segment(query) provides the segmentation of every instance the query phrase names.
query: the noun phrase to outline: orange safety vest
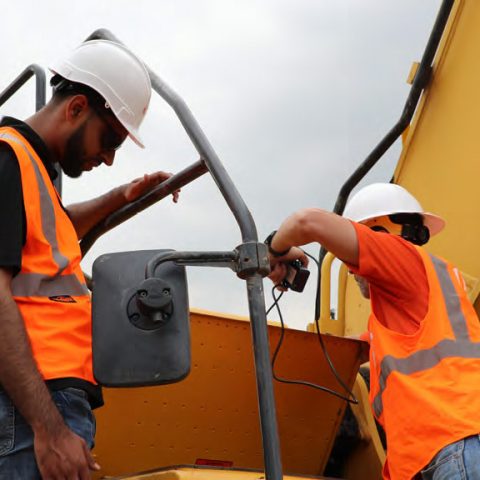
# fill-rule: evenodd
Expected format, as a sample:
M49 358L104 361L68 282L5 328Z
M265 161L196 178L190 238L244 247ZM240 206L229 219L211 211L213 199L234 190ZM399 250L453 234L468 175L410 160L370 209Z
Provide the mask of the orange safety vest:
M81 254L75 229L62 206L58 195L42 162L28 141L13 128L1 127L0 132L0 141L7 143L14 150L20 169L26 218L26 242L23 248L21 270L13 279L11 285L13 296L22 315L38 368L45 380L70 377L82 379L95 383L92 372L91 307L90 297L80 265Z
M425 266L429 288L429 300L427 313L417 332L412 335L404 335L388 329L372 314L369 319L371 384L370 397L375 416L385 430L387 437L387 461L384 467L384 479L411 480L445 446L468 436L480 433L480 323L473 307L468 299L458 272L452 265L416 247Z

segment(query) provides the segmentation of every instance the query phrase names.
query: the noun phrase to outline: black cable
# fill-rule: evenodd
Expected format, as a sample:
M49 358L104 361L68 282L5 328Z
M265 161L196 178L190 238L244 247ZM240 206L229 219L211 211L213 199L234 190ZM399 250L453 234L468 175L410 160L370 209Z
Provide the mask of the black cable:
M284 339L285 331L285 327L280 307L278 302L285 292L283 291L277 296L274 294L278 285L275 285L272 290L273 303L266 312L266 316L276 306L281 325L281 332L280 337L272 357L272 375L275 380L282 383L297 385L301 385L317 389L353 404L358 404L358 400L350 389L349 389L336 370L328 353L322 337L320 333L319 323L317 318L315 319L317 330L317 334L323 352L329 366L337 381L348 394L348 396L344 395L326 387L311 382L300 380L295 380L283 378L276 375L275 370L275 363L282 344ZM316 258L315 258L306 252L304 252L308 257L312 258L319 269L319 264Z
M320 331L319 318L315 317L316 332L322 349L324 353L326 359L329 365L331 370L338 382L348 394L351 399L351 403L358 404L358 400L353 393L348 387L338 373L328 353L321 334ZM318 260L303 249L302 250L305 254L314 261L317 266L317 269L320 270L320 264Z

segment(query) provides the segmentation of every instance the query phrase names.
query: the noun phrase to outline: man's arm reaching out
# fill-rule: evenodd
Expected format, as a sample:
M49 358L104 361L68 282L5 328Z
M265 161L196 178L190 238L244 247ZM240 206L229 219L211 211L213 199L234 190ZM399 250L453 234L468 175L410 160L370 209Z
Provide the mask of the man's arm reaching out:
M270 256L272 272L268 277L275 283L279 283L285 277L286 271L285 263L299 258L306 265L306 257L300 249L292 248L315 242L319 243L341 260L353 266L358 266L358 241L355 229L349 220L336 214L315 208L308 208L297 211L286 219L281 225L271 241L271 248L279 253L291 248L286 255L279 257Z
M112 213L129 203L137 199L151 190L158 185L172 176L170 173L160 171L152 174L146 174L142 177L138 178L127 184L122 185L114 189L99 197L80 203L70 205L66 208L77 233L78 238L82 239L89 230ZM179 189L172 194L174 203L178 202Z

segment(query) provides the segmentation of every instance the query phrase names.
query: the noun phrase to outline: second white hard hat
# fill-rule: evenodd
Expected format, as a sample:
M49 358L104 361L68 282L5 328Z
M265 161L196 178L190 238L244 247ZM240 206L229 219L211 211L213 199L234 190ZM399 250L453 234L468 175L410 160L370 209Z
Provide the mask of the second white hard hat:
M434 214L424 211L417 199L404 188L399 185L388 183L374 183L363 188L356 192L346 205L343 216L357 222L361 222L383 216L399 213L416 213L421 214L424 220L424 224L429 230L431 237L439 232L445 227L445 221L440 217Z
M78 47L67 57L53 65L50 70L68 80L86 85L97 92L103 97L115 116L128 132L130 136L140 147L144 146L138 131L149 105L151 94L151 84L149 75L143 62L124 46L107 40L94 40L83 43Z

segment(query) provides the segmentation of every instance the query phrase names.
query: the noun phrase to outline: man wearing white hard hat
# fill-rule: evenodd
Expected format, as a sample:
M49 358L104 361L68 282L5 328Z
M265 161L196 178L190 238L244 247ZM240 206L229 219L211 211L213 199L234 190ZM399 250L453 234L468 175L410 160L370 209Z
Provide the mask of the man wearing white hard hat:
M385 430L387 442L387 460L384 467L384 478L393 480L428 479L480 479L480 399L477 391L480 380L480 325L477 315L466 294L463 280L457 269L446 261L428 253L422 246L443 229L445 222L440 217L424 211L421 205L409 192L399 185L378 183L367 186L356 193L347 205L343 216L315 208L300 210L289 217L267 238L272 269L270 277L275 284L280 283L286 273L286 263L299 258L306 265L306 255L297 247L316 241L346 264L355 275L363 295L370 299L372 312L369 319L367 338L370 344L370 397L375 417Z
M94 379L92 370L90 298L80 266L81 255L78 242L93 226L112 212L147 192L171 174L156 172L121 186L98 198L68 207L63 206L53 184L56 173L54 165L58 164L65 174L75 178L101 164L112 166L116 152L127 136L143 148L139 128L150 103L151 89L149 76L143 63L125 47L108 41L99 40L85 43L51 68L53 96L45 107L24 121L4 116L0 123L0 290L0 479L90 479L90 470L99 469L90 452L94 439L96 425L91 409L102 404L101 391Z

